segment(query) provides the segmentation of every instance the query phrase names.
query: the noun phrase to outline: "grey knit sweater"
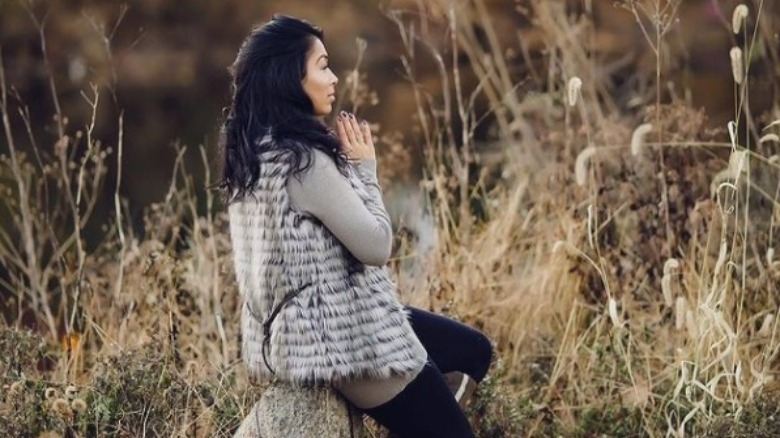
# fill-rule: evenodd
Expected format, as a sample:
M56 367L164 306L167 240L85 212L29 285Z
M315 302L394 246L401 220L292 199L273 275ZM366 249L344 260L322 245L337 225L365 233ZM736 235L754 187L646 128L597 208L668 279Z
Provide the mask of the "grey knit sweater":
M251 194L228 207L236 277L242 297L241 325L243 338L242 353L250 375L256 378L266 378L271 375L263 356L263 337L270 334L270 342L265 356L277 377L299 383L337 383L352 380L381 379L415 374L425 362L427 354L412 330L406 313L396 297L396 291L386 267L364 264L361 271L348 271L350 257L358 258L315 216L293 208L287 190L290 168L285 159L288 152L275 149L261 155L260 177ZM385 210L372 196L356 168L349 166L347 180L368 211ZM298 295L281 308L267 334L262 324L285 295L298 290ZM266 137L264 141L273 147L271 139Z
M368 209L349 183L337 169L332 159L315 149L312 165L309 169L288 180L287 187L293 209L314 215L344 244L355 257L365 264L381 266L387 262L392 250L392 227L389 215L385 208ZM380 379L362 379L346 381L337 384L337 389L354 404L361 408L372 408L390 400L404 389L416 376L417 372L412 374ZM378 207L383 205L381 188L376 175L376 159L365 158L351 162Z

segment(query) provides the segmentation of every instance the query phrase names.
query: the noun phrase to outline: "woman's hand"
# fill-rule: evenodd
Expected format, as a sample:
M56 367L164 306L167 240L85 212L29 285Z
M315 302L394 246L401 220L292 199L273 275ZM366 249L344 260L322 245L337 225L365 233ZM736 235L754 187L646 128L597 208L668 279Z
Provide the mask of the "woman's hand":
M356 160L368 158L375 159L375 152L373 140L368 123L364 120L359 123L353 114L341 111L336 121L336 131L341 143L344 152L349 160Z

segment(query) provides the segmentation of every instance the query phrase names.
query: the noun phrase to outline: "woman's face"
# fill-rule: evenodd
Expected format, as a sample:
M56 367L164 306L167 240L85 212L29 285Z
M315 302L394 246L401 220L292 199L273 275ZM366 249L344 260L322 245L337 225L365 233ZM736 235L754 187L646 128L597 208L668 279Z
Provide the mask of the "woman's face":
M333 103L335 99L335 86L339 80L331 70L328 63L328 55L322 42L319 38L314 38L311 50L307 56L306 65L306 73L302 83L303 89L312 102L314 110L315 116L321 116L329 114L332 110Z

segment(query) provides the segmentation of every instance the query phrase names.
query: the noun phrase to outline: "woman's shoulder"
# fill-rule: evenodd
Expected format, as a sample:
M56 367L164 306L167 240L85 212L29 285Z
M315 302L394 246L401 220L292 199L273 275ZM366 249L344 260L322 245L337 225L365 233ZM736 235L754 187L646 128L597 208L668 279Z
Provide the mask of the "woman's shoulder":
M319 185L326 184L334 178L338 177L340 173L332 157L322 150L315 148L311 148L309 153L302 156L299 163L297 172L294 172L298 181L308 182L308 185L314 184L315 186Z
M324 151L316 148L312 148L312 154L313 166L320 168L325 168L336 169L336 164L332 156L328 154Z

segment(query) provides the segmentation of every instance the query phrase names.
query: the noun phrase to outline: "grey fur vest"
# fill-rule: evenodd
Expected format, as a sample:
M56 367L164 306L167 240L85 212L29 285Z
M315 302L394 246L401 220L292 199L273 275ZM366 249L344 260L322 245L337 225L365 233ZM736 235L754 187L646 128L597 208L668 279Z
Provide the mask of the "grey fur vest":
M349 273L349 252L316 217L291 209L286 187L291 168L284 160L286 152L273 150L261 153L260 177L251 194L231 204L228 208L236 277L242 298L241 322L243 359L252 378L267 378L275 373L276 377L301 384L320 384L359 378L384 378L411 373L425 364L427 353L411 328L407 313L396 298L396 287L386 267L364 265L362 271ZM266 366L263 358L264 322L287 293L298 290L297 295L281 307L270 328L270 341L265 356L274 373ZM355 169L350 164L348 180L369 209L379 201L371 198Z

